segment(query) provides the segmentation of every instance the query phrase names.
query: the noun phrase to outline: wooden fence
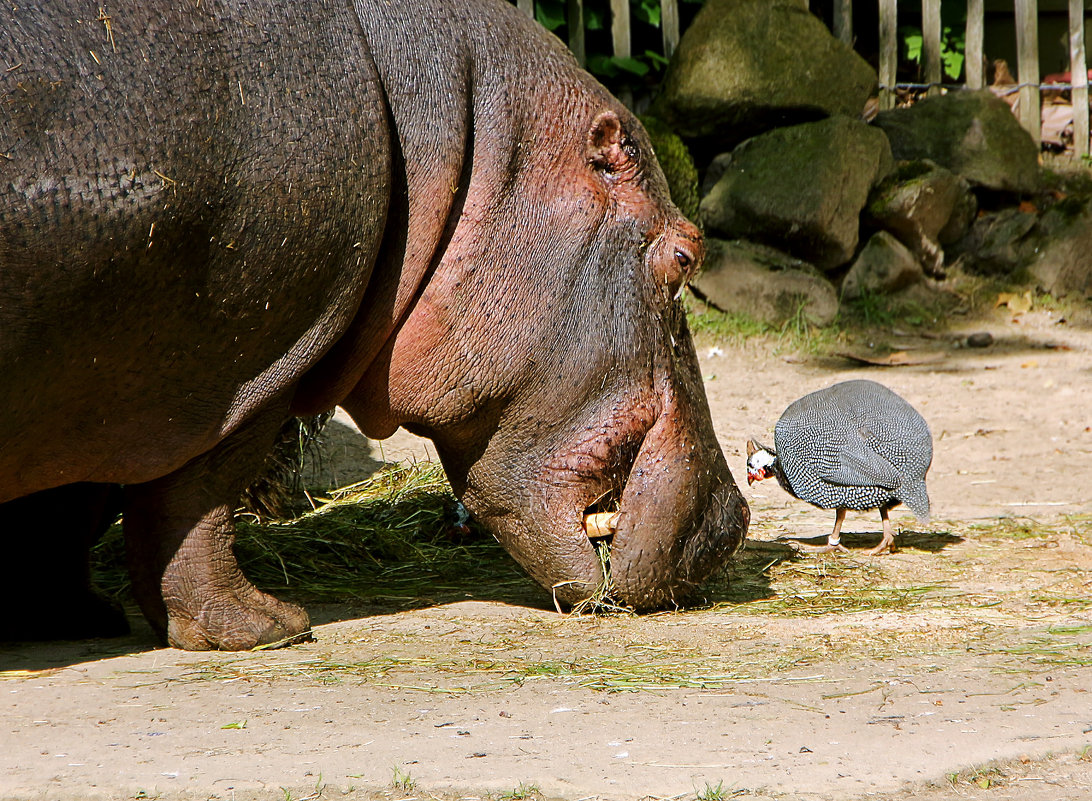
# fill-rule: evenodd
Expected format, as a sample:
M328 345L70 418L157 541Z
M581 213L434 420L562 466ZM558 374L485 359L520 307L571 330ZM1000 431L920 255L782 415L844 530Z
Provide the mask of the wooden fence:
M628 59L632 54L631 49L630 0L610 0L611 12L611 28L614 56ZM566 0L567 18L567 27L569 34L569 46L582 67L587 62L584 44L584 0ZM680 37L678 5L678 0L660 0L663 55L669 60L676 48ZM534 17L534 0L516 0L517 8Z
M1017 75L1014 89L1019 95L1015 108L1021 123L1039 144L1041 131L1041 91L1038 43L1038 0L1013 0L1017 45ZM1053 90L1070 89L1072 94L1074 152L1079 156L1089 155L1089 80L1084 38L1085 0L1068 0L1070 84L1048 84ZM881 109L892 108L895 102L898 49L897 0L876 0L879 11L879 76ZM941 0L920 0L922 21L922 74L929 93L940 91L942 71L941 27ZM967 13L964 61L966 87L973 89L984 89L984 0L967 0ZM631 55L630 0L610 0L614 56L627 58ZM582 66L585 62L583 0L566 0L569 46ZM661 0L661 22L663 53L668 59L675 52L680 36L677 0ZM844 42L853 45L853 0L833 0L833 33ZM519 9L533 16L535 0L515 0Z
M1088 73L1084 37L1085 17L1084 0L1068 0L1070 84L1041 84L1038 41L1038 0L1014 0L1014 13L1017 47L1017 75L1014 89L1019 95L1015 108L1021 123L1038 144L1041 130L1041 90L1045 86L1055 89L1072 89L1074 152L1081 157L1089 153ZM881 91L881 108L891 108L895 101L897 50L897 0L879 0L880 33L879 80ZM922 65L924 82L931 92L939 91L941 80L941 0L921 0L922 30ZM973 90L985 87L984 62L984 0L967 0L967 16L965 38L965 85ZM844 42L852 44L852 0L835 0L833 32Z

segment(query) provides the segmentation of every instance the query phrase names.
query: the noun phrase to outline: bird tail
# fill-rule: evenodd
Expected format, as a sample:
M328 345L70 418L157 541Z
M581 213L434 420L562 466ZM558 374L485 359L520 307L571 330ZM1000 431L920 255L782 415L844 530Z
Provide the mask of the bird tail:
M928 524L930 520L930 503L924 480L919 480L903 486L898 489L896 497L911 510L919 521L924 524Z

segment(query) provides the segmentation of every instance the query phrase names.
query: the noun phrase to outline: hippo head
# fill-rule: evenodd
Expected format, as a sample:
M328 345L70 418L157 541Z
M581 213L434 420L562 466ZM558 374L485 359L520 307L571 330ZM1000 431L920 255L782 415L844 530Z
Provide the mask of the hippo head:
M403 321L353 393L366 434L381 437L399 425L433 440L457 495L527 571L561 603L572 604L591 596L604 581L601 559L583 520L591 512L618 512L607 537L614 599L640 610L681 602L741 545L750 515L715 438L695 352L678 296L703 259L702 235L670 201L666 183L640 122L603 91L580 86L573 108L558 116L505 113L476 126L459 186L442 185L435 191L459 194L434 266Z

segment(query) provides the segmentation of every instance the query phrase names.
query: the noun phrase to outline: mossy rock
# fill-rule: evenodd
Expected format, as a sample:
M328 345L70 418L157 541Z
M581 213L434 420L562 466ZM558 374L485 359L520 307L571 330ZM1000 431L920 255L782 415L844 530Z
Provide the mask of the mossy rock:
M743 139L770 128L812 120L830 115L859 116L877 83L876 72L853 49L835 38L821 21L809 12L804 0L707 0L682 38L651 112L667 122L689 142L699 140L714 153L733 146Z
M825 120L777 129L755 137L736 148L722 175L700 204L703 221L709 232L727 239L746 239L774 246L828 271L851 261L858 245L859 216L868 199L870 191L894 169L890 148L882 132L860 121L846 117L832 117Z
M800 313L811 325L828 326L836 317L839 307L837 295L832 284L813 266L766 246L742 240L726 241L710 238L706 240L708 249L705 269L692 282L693 289L708 304L729 314L741 314L779 327Z
M988 91L957 91L923 100L910 107L881 112L873 123L888 135L894 157L900 160L930 160L963 177L971 183L991 190L1015 193L1033 193L1040 187L1039 152L1030 135L1019 124L1008 105Z
M683 140L665 123L656 117L646 116L640 118L650 138L658 161L667 181L672 200L684 215L694 222L699 222L699 206L698 173L693 159Z

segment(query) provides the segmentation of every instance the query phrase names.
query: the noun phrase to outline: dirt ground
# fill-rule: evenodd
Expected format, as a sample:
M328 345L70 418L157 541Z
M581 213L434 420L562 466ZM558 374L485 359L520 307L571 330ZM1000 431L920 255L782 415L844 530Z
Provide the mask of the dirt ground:
M1092 799L1092 329L1043 310L1015 316L1002 309L947 338L891 338L912 364L877 368L841 358L785 358L758 346L700 348L717 434L753 508L752 537L730 576L745 600L650 616L564 617L551 610L470 597L464 602L381 616L343 619L337 608L314 609L316 641L288 649L240 654L196 654L158 648L139 619L133 636L120 641L0 646L0 799L276 799L526 797L633 799L648 797L717 801L734 797L813 799ZM822 543L834 517L786 496L773 482L745 486L744 445L748 434L767 439L782 408L806 392L852 377L870 377L889 385L916 406L931 424L936 452L928 483L935 517L928 527L899 510L900 550L874 559L863 554L879 537L878 514L849 515L844 557L798 551L791 540ZM424 457L426 448L408 436L370 444L335 423L327 465L337 481L356 480L381 462ZM961 334L990 331L995 344L981 349L962 347Z

